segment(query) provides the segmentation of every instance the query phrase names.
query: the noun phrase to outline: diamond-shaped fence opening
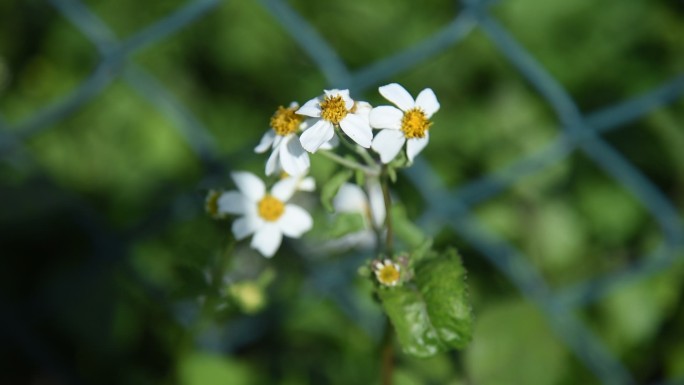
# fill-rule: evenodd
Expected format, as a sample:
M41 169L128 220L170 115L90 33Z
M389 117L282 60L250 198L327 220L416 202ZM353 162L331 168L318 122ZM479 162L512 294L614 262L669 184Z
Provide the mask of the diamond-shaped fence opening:
M427 205L418 222L427 229L437 231L436 224L448 226L492 264L518 288L523 296L539 307L554 331L586 367L604 384L634 384L635 380L620 359L614 356L578 315L576 311L624 287L658 273L672 266L684 242L684 229L676 206L629 161L602 137L605 132L616 130L644 116L654 109L679 99L684 92L684 74L642 94L596 111L582 111L564 87L489 12L492 1L466 1L454 19L429 37L397 53L354 71L350 70L335 51L307 21L283 0L261 0L261 4L284 29L319 69L330 87L345 87L359 93L387 81L447 50L458 50L458 43L475 31L484 35L536 93L546 102L557 120L556 137L542 147L489 174L465 182L454 188L448 188L425 160L419 159L406 174ZM662 232L663 240L651 253L616 271L569 285L562 289L552 289L529 258L486 226L473 212L476 206L511 188L525 177L532 176L562 161L575 153L581 153L642 205ZM77 0L50 0L51 4L91 42L100 59L90 75L77 87L57 101L40 109L24 120L12 125L0 119L2 160L29 162L28 153L22 150L23 142L74 114L118 80L124 82L174 123L179 135L200 161L211 170L225 172L225 161L220 159L212 134L201 120L172 94L153 74L130 59L132 55L144 48L171 37L179 30L199 20L222 3L217 0L200 0L192 1L160 20L123 39L119 39L105 23L83 3ZM76 195L68 198L105 258L112 255L112 249L125 249L134 237L113 237L104 221ZM158 224L157 220L143 221L129 234L147 234ZM189 214L163 211L158 214L161 220L181 220ZM187 207L187 195L179 194L177 200L183 207ZM32 341L24 340L30 350Z

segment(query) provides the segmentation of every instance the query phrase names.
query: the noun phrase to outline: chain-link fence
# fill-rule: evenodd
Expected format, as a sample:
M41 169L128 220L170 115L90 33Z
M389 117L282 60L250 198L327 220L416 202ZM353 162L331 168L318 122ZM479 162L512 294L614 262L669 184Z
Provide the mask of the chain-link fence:
M445 50L458 50L458 43L475 30L482 31L518 72L548 104L556 115L559 129L556 138L543 148L495 173L468 182L454 190L446 187L426 161L420 160L406 173L429 206L418 222L426 228L435 229L447 225L480 252L528 298L542 310L553 329L584 364L605 384L635 384L631 374L580 318L576 311L602 298L608 293L655 274L671 266L684 243L684 227L674 204L632 164L601 137L605 132L618 129L659 107L677 100L684 92L684 76L679 76L644 94L592 113L583 113L569 94L489 12L492 1L467 1L455 19L429 38L397 54L355 71L350 71L334 50L307 21L282 0L262 0L261 4L273 15L317 65L330 86L361 92L384 82ZM665 241L651 254L638 259L626 268L558 290L551 288L525 253L498 236L473 215L473 208L497 195L528 176L539 172L577 152L584 154L641 202L660 227ZM75 113L118 79L125 81L166 116L175 121L175 127L204 165L211 168L222 167L211 133L197 117L145 69L130 60L131 54L167 38L184 27L201 19L221 3L217 0L196 0L125 40L118 40L108 26L82 2L74 0L50 0L51 4L89 39L100 56L99 64L88 78L74 90L59 101L44 108L12 127L0 119L3 161L27 162L27 152L22 150L22 143ZM132 239L107 237L107 223L74 196L74 209L81 213L92 236L101 240L103 256L112 255L112 248L124 248ZM28 350L37 349L29 334L23 340ZM44 359L41 353L36 353L38 361ZM668 383L683 383L683 378Z

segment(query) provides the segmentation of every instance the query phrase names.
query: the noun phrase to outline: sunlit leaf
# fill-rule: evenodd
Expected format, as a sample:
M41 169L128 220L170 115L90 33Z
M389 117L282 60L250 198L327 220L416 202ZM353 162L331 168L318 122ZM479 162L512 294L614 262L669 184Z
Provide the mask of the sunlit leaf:
M472 316L465 283L465 271L456 250L450 249L441 254L434 252L424 259L417 261L414 280L396 288L381 288L378 293L384 308L394 327L404 352L415 356L426 357L449 349L465 347L470 340L472 332Z

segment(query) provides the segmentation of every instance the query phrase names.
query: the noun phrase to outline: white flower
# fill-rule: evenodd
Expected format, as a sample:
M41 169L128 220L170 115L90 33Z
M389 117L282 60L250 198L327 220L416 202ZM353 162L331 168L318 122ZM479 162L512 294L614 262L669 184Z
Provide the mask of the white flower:
M239 191L229 191L222 194L218 201L219 212L224 213L242 215L232 223L232 231L237 240L241 240L254 233L250 246L266 257L272 257L280 245L283 235L294 238L298 238L311 229L313 222L309 213L297 205L287 203L296 189L296 180L292 178L283 179L275 184L268 193L261 179L249 172L233 172L231 176Z
M371 146L373 150L379 154L383 163L389 163L399 152L406 142L406 153L411 163L415 157L428 143L429 137L428 129L432 123L429 119L439 110L440 106L433 91L428 88L421 91L415 101L409 93L399 84L393 83L379 88L380 94L400 108L389 106L378 106L371 111L369 119L372 127L382 129L374 138Z
M340 238L328 241L323 245L323 249L328 250L344 250L352 248L366 250L375 248L377 240L375 232L372 227L382 228L385 220L385 211L383 194L380 184L376 182L368 182L368 194L356 184L346 183L341 186L333 200L333 207L337 213L353 213L360 214L363 218L365 228L359 231L347 234Z
M259 144L255 149L255 152L260 153L266 152L271 147L273 151L267 161L265 171L266 175L272 175L281 169L286 171L289 175L300 175L306 173L310 165L310 160L307 152L303 149L297 136L298 131L306 128L307 123L302 115L297 115L295 112L299 107L297 103L293 102L287 108L280 106L270 120L270 128L262 138Z
M372 266L377 279L380 283L386 286L396 286L400 280L401 276L401 268L399 264L395 263L388 259L383 259L385 260L381 262L377 260Z
M356 113L355 102L349 97L349 90L340 90L325 90L322 99L318 97L310 100L299 109L296 113L318 119L303 132L300 138L302 147L309 152L315 152L325 143L331 140L335 133L335 127L339 126L341 130L355 142L365 148L370 148L373 136L367 117L362 113Z
M385 212L384 199L381 186L377 181L369 181L368 186L368 195L362 188L355 184L349 183L345 183L342 185L333 199L333 206L336 212L347 213L361 213L368 228L374 226L378 228L383 226L385 219Z
M311 192L315 191L316 187L315 179L310 176L305 177L303 176L291 176L288 178L296 178L295 184L296 190L300 191Z

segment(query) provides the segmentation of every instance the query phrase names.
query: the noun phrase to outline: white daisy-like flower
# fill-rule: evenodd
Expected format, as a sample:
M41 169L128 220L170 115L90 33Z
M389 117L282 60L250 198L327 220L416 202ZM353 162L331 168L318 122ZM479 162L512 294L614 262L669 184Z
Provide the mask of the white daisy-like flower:
M288 108L280 106L270 120L270 129L265 133L260 142L255 148L255 152L259 153L263 153L272 148L272 152L267 161L265 171L266 175L272 175L281 169L292 175L300 175L306 173L310 166L310 160L307 152L303 149L296 134L307 127L307 123L304 117L295 113L300 106L295 102L292 102Z
M357 114L355 103L349 96L349 90L324 90L324 95L310 100L297 110L297 114L308 116L316 119L314 123L304 131L300 137L301 145L307 151L314 153L325 143L329 141L334 137L335 127L339 128L356 143L365 148L370 148L373 136L368 120L360 110Z
M380 94L398 107L390 106L381 106L373 108L369 117L370 123L373 128L383 129L374 137L371 148L379 154L383 163L389 163L399 152L406 142L406 153L411 163L416 156L429 142L429 129L432 124L430 120L433 114L439 110L440 106L434 93L430 88L423 89L415 100L400 84L393 83L379 88Z
M396 286L400 280L401 276L401 268L399 264L395 263L388 259L384 259L384 261L375 261L372 267L376 277L378 281L382 284L386 286Z
M373 226L379 228L383 226L385 219L385 212L384 199L381 185L376 181L369 181L368 186L368 194L360 186L350 183L345 183L342 185L333 199L333 206L335 212L346 213L359 213L363 215L365 223L369 228Z
M315 179L310 176L299 175L301 176L293 176L285 175L283 179L290 178L294 178L295 188L297 191L311 192L315 191L316 187Z
M356 184L346 183L342 185L333 199L333 206L336 213L345 213L360 214L364 222L364 228L358 231L344 235L340 238L327 241L321 246L325 250L331 250L335 251L351 249L367 250L375 248L377 240L373 227L378 228L382 228L385 220L385 214L384 199L380 183L368 182L368 193Z
M232 231L236 239L241 240L254 233L250 246L266 257L272 257L281 244L283 235L293 238L298 238L311 229L313 222L309 213L299 206L287 203L297 188L296 178L289 178L278 181L268 193L263 181L252 173L246 172L233 172L231 176L239 191L232 191L224 192L218 200L219 212L224 213L242 215L232 223Z

